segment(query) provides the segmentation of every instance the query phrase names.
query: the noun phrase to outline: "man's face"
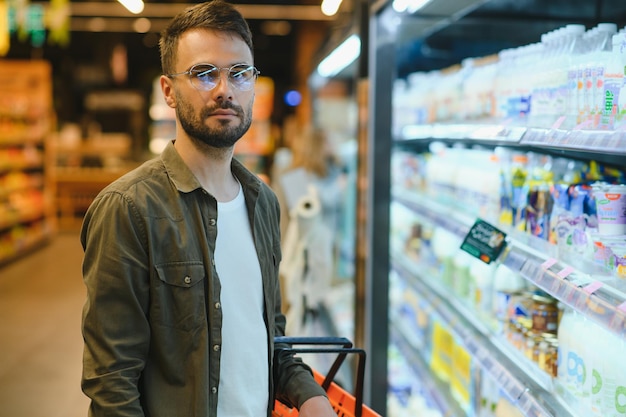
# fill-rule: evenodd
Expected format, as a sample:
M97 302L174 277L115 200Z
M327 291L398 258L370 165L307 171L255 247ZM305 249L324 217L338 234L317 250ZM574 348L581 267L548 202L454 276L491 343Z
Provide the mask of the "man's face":
M217 148L232 147L250 127L252 119L252 108L254 97L254 89L243 91L236 88L227 80L229 71L223 70L220 75L220 80L214 88L208 91L202 91L195 88L186 74L173 77L173 95L177 117L182 128L192 141L199 145L207 145ZM186 71L194 65L204 63L213 65L219 68L229 68L236 64L253 65L251 52L245 42L237 36L203 29L189 31L181 37L178 48L176 72Z

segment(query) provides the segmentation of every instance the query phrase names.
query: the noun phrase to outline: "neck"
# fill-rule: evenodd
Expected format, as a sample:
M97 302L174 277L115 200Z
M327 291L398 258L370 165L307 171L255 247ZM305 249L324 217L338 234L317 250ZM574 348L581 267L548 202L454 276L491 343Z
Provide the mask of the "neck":
M231 165L234 149L232 148L215 148L208 146L198 146L193 142L187 138L176 139L174 145L176 150L198 180L204 189L212 195L220 202L227 202L232 200L236 197L239 190L239 185L231 170Z

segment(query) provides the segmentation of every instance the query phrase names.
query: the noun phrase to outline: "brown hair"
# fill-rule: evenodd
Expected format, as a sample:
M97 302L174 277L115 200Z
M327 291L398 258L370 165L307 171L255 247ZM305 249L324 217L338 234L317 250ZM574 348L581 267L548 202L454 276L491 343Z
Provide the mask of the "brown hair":
M315 174L320 177L327 177L329 169L329 164L336 162L331 151L330 151L327 133L322 129L314 127L304 129L291 143L292 157L291 168L303 168L307 171Z
M211 0L187 8L175 16L166 28L162 31L159 43L161 58L161 65L163 74L169 74L173 72L178 43L181 35L190 30L199 28L210 29L222 32L226 32L237 35L247 44L253 54L252 34L246 21L236 8L223 0Z

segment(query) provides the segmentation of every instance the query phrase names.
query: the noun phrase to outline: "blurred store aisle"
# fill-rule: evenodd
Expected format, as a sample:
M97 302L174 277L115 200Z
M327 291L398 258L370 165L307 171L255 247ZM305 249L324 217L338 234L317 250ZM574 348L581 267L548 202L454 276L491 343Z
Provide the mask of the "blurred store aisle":
M87 415L87 400L80 390L80 380L82 349L82 339L80 331L80 316L85 294L81 276L82 251L77 234L62 233L56 236L47 246L0 269L0 417L83 417Z

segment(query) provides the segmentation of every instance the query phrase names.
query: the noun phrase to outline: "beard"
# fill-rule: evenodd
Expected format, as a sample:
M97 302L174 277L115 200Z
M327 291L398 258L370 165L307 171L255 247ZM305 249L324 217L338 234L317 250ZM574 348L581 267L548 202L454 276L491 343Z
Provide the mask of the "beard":
M243 107L234 105L229 101L225 101L210 108L203 107L199 115L194 114L194 108L186 101L182 97L178 97L176 111L181 126L193 142L202 146L207 145L214 148L230 148L246 133L251 125L252 119L252 100L245 112ZM240 121L239 125L235 125L229 120L220 120L220 127L211 127L206 125L205 121L216 109L231 109L235 111Z

